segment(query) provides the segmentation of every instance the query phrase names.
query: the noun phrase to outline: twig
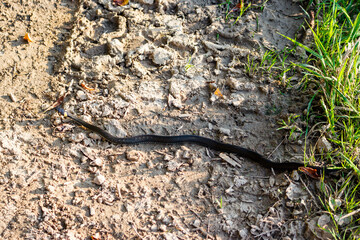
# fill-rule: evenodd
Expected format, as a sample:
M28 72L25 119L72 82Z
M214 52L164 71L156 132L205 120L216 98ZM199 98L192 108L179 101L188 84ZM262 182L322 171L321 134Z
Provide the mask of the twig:
M345 215L340 218L339 220L342 220L356 214L360 212L360 209L358 209Z
M143 240L144 239L138 232L133 223L130 223L130 224L139 238Z
M300 179L303 185L307 191L313 199L315 204L317 208L319 208L321 207L317 204L316 199L309 189L308 188L302 179L301 177Z
M272 230L268 230L270 231L263 232L255 236L255 238L259 237L266 234L278 231L280 231L280 229L274 229Z
M284 137L283 139L277 146L268 156L269 159L275 151L281 146L285 139Z

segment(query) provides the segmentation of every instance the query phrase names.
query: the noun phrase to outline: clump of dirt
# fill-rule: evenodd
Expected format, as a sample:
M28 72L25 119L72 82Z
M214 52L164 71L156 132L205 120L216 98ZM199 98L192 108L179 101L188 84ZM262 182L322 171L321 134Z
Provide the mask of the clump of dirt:
M114 5L112 0L51 1L39 0L37 4L27 1L16 2L6 1L0 5L0 38L5 44L1 46L0 89L2 98L0 150L2 154L0 186L1 202L0 233L4 239L27 238L82 239L92 237L96 239L202 239L253 239L304 239L306 227L308 237L318 233L313 224L307 228L308 212L316 202L312 194L318 187L295 173L274 175L270 170L231 154L218 154L209 149L191 145L182 146L153 144L130 146L118 146L105 141L95 134L76 127L69 121L53 111L43 113L49 106L65 93L64 109L102 127L118 137L146 134L178 135L195 134L250 148L276 161L302 161L302 140L288 142L284 132L277 131L277 122L291 113L301 113L306 107L305 99L283 91L278 81L266 75L254 75L255 69L249 64L259 62L266 48L283 49L288 43L277 32L292 37L303 20L295 17L302 12L298 5L289 1L252 1L257 8L250 9L234 24L235 19L225 20L227 5L220 5L218 1L137 0L123 7ZM23 41L24 32L30 32L35 41L29 44ZM216 88L222 94L215 94Z

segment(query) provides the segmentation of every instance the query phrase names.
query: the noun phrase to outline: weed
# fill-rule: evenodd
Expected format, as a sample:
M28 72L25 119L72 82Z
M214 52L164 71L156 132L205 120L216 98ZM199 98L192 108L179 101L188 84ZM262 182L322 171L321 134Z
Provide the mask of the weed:
M186 65L185 66L185 71L188 71L190 68L195 67L192 63L191 65L191 57L190 57Z
M217 200L216 198L216 201L220 209L224 208L223 207L223 200L221 196L220 199L221 200Z
M282 126L276 130L289 130L289 134L288 138L290 141L294 141L301 137L303 134L303 130L296 124L296 120L300 117L300 115L292 114L290 114L286 120L281 120L278 124Z
M226 14L228 14L230 10L230 6L232 5L232 1L230 0L225 0L225 2L220 3L219 6L221 6L225 5L226 9Z

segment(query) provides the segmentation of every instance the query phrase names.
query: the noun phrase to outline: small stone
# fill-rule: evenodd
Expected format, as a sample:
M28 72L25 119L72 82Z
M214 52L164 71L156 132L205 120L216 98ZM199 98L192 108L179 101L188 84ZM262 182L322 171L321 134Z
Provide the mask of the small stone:
M18 100L16 97L13 93L9 93L9 95L10 99L14 102L17 102Z
M79 133L77 134L71 134L69 138L69 141L77 143L79 143L85 139L85 134L83 133Z
M168 51L163 48L159 48L155 49L152 55L152 59L155 64L160 65L164 65L169 62L172 58L172 53Z
M183 32L183 28L182 23L183 25L182 21L175 19L171 18L173 19L168 20L170 21L165 22L166 27L171 31L177 34L179 34Z
M300 180L300 176L297 170L294 170L291 175L291 178L295 181L299 181Z
M181 100L179 98L175 98L170 94L169 93L168 100L168 104L169 106L173 106L179 109L182 109L183 107Z
M113 113L113 109L107 105L104 105L102 108L102 116L105 117L111 115Z
M156 217L156 221L157 219L158 221L163 219L165 216L163 209L162 211L161 209Z
M83 101L87 100L87 96L85 92L81 90L79 90L78 92L77 90L76 97L77 99L81 101Z
M145 4L151 5L154 4L154 0L138 0L140 3Z
M158 229L158 228L156 224L153 224L150 228L150 230L154 232L159 230Z
M274 186L275 182L275 178L272 174L269 179L269 184L272 188Z
M244 95L243 97L241 94L235 93L233 94L231 94L230 99L232 100L230 100L233 106L234 105L236 107L243 105L243 104L245 101Z
M91 133L93 132L89 133L89 137L94 140L100 140L101 138L101 136L95 133Z
M51 193L55 192L55 188L56 189L54 186L50 185L49 185L45 188L47 189L49 193Z
M85 146L89 146L92 145L92 142L90 138L85 138L83 141L83 142Z
M147 69L139 62L138 61L134 61L132 65L131 69L134 73L137 76L141 78L142 77L146 76L148 73Z
M95 208L93 207L89 207L89 214L90 216L94 216L95 214Z
M180 163L175 160L173 160L169 161L166 165L167 165L167 170L172 171L176 171L182 164Z
M159 228L162 232L166 232L167 230L167 229L166 225L162 224L161 224Z
M93 180L95 184L100 185L105 184L103 183L107 180L106 179L103 175L99 174L93 179L95 180Z
M117 39L111 39L113 40L109 41L107 45L109 54L113 56L117 55L122 57L124 53L123 44Z
M245 227L243 230L242 228L239 232L239 236L240 234L241 239L248 239L248 234L249 234L247 229Z
M199 219L195 219L197 220L194 220L193 224L192 224L195 228L199 228L201 224L201 221Z
M299 199L305 200L309 197L307 192L304 190L302 186L295 184L291 182L289 186L287 187L286 191L286 195L290 200L294 201L301 200Z
M352 216L344 217L343 215L339 214L340 215L335 215L334 218L338 225L340 226L344 226L349 224L352 220Z
M231 130L226 128L220 127L219 130L219 132L226 135L230 135L231 134Z
M234 184L236 187L240 187L248 182L248 180L243 176L235 176L234 180Z
M209 64L210 63L214 61L214 57L213 56L209 56L206 60Z
M316 217L306 222L306 228L304 234L305 239L331 239L333 238L330 232L329 231L330 229L334 229L334 225L333 225L332 221L328 222L327 217L324 216L322 220L321 219L319 224L318 225L320 217ZM328 223L322 226L320 224L324 224L326 222ZM335 215L335 219L336 221L336 217ZM324 228L324 229L321 228L325 227Z
M90 165L95 166L101 167L103 164L103 160L101 158L98 158L94 159L91 163L90 161Z
M144 154L142 152L135 150L130 150L132 151L128 151L126 154L126 158L131 161L140 161L144 158Z
M324 153L329 152L333 149L332 148L331 143L327 140L325 136L322 136L318 141L317 147L319 152L321 153L326 152Z
M326 214L324 214L320 216L318 220L318 224L320 228L327 228L331 220L330 216Z

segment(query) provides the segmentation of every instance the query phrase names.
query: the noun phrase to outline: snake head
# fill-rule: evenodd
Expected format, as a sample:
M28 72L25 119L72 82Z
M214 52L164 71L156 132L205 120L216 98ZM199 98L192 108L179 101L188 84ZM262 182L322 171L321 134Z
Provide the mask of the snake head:
M56 112L57 111L62 115L66 117L67 115L66 111L60 107L58 106L56 107L55 108Z
M297 169L302 172L314 179L319 180L321 177L321 169L310 167L300 167Z

